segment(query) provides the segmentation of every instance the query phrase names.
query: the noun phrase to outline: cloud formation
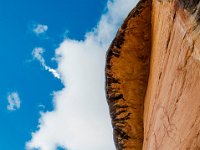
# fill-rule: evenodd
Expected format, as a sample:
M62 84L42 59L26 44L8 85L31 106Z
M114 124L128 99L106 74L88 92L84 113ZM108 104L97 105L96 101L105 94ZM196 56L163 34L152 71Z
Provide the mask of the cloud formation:
M12 111L16 111L14 110L20 109L21 101L19 97L19 94L17 92L13 92L9 94L7 98L8 103L7 108L7 110Z
M48 26L47 25L39 24L35 24L33 27L33 32L37 35L43 34L48 30Z
M135 5L137 1L129 0L109 0L107 3L107 12L101 16L100 20L96 27L89 32L85 34L85 39L81 41L74 40L67 38L61 43L58 49L56 49L56 59L58 63L58 70L61 75L61 80L64 85L63 89L54 93L54 111L42 113L39 121L38 130L32 134L32 138L26 145L27 150L31 150L35 148L42 150L54 150L59 146L60 146L69 150L114 150L115 148L112 135L112 130L110 117L106 99L104 86L105 80L104 72L105 64L105 57L106 51L115 35L118 28L128 13Z
M44 51L44 49L40 47L37 47L33 49L32 53L33 57L39 61L43 68L53 74L53 76L59 79L60 79L60 75L59 74L56 70L51 68L52 67L47 66L44 59L42 55L43 55Z

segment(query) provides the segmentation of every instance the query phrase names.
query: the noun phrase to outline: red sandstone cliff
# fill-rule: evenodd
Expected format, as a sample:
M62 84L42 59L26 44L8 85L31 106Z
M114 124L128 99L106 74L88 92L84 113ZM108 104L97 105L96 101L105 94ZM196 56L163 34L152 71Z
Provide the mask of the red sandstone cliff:
M117 149L122 150L138 150L142 149L147 150L185 150L189 149L196 150L200 149L200 0L142 0L131 12L118 32L107 53L106 68L106 86L107 96L114 132L114 137Z

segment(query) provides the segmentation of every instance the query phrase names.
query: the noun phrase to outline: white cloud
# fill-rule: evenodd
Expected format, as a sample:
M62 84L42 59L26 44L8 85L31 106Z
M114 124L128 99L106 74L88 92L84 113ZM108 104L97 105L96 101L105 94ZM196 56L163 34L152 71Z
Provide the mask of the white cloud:
M9 94L7 98L8 102L7 110L12 111L14 111L20 108L21 102L19 96L20 95L16 92L13 92Z
M44 49L40 47L37 47L33 49L32 53L33 57L39 61L41 63L42 67L45 67L43 68L53 74L53 76L59 79L60 79L60 75L59 74L56 70L51 68L52 67L47 66L44 59L42 55L44 53Z
M48 29L48 26L47 25L39 24L35 24L33 27L33 32L38 35L45 33Z
M39 121L38 130L32 134L32 139L26 143L26 148L29 150L36 148L43 150L55 150L59 145L70 150L115 150L112 134L111 122L105 95L104 83L105 83L104 71L105 63L105 54L119 26L128 13L135 5L137 1L129 0L114 0L112 1L108 1L107 5L108 11L104 14L103 14L96 28L95 28L90 32L86 33L85 38L83 41L72 40L68 38L63 41L58 49L56 49L56 57L58 64L58 70L61 74L61 79L65 87L60 91L54 92L54 111L42 113Z

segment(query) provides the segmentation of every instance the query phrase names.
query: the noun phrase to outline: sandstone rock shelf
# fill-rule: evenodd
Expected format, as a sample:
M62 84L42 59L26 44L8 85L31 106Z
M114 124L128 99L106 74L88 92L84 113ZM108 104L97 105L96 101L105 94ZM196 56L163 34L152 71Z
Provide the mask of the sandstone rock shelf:
M120 150L138 150L142 149L147 150L185 150L189 149L196 150L200 149L200 24L200 0L142 0L130 13L119 30L108 51L106 63L106 85L107 97L111 115L116 148Z

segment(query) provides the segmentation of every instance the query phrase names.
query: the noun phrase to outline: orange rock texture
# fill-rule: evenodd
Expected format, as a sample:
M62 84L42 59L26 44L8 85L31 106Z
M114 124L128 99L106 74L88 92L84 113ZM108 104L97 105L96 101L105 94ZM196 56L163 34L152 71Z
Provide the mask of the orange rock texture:
M117 149L141 149L143 144L143 115L144 99L146 91L147 84L149 71L149 64L151 41L151 22L150 24L151 16L151 5L150 1L142 0L131 12L119 30L116 37L110 47L107 54L106 71L106 87L108 103L110 107L110 111L114 133L114 138Z
M131 12L122 25L108 51L106 63L106 86L107 98L110 109L114 134L114 138L117 149L122 150L190 150L200 150L200 0L142 0Z

